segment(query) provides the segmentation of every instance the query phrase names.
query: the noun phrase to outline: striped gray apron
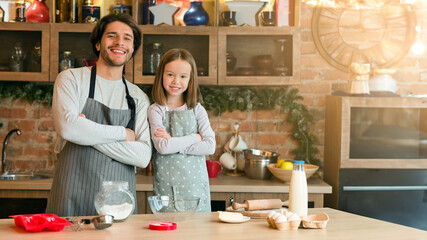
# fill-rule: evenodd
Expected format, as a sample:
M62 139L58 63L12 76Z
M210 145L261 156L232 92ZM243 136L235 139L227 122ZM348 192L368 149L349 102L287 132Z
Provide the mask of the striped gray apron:
M201 155L192 155L176 153L163 155L156 152L154 154L154 176L153 187L155 195L166 195L170 196L177 195L193 196L201 198L199 206L197 211L202 212L211 212L209 181L206 164L205 156ZM194 133L198 133L198 126L196 117L193 109L182 111L166 111L165 118L163 123L166 131L173 137L179 137Z
M52 213L61 216L83 216L98 215L95 208L94 203L95 196L101 188L103 181L128 181L130 190L136 199L135 173L134 166L123 164L107 156L90 146L79 145L68 141L58 156L58 164L53 181L47 205L46 213ZM91 78L89 96L82 111L86 118L98 123L110 125L122 126L133 129L135 110L135 105L134 101L130 95L124 78L121 79L125 85L126 95L128 102L129 109L125 110L111 109L99 102L93 99L94 95L96 78L96 68L94 65L91 72ZM136 205L134 213L137 213Z

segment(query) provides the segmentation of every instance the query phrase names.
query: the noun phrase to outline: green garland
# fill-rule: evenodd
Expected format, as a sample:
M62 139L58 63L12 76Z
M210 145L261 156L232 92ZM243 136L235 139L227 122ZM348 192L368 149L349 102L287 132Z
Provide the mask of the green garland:
M254 87L234 87L212 86L202 86L201 91L203 96L205 108L209 111L215 111L219 114L236 110L244 111L259 110L270 110L280 108L283 113L289 113L289 117L285 120L294 126L292 133L291 138L300 143L298 147L292 151L296 159L302 159L308 163L320 165L320 161L316 156L319 151L314 145L317 141L317 139L310 129L314 122L313 118L306 106L298 102L304 98L298 94L298 89ZM18 82L0 82L0 98L24 99L30 102L35 101L43 103L51 104L52 100L53 87L53 83L45 84ZM140 88L151 97L151 89L152 85L141 85Z

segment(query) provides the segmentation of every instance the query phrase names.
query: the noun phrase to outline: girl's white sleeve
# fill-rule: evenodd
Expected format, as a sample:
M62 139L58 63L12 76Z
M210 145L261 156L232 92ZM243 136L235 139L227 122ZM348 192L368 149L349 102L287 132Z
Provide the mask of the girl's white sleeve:
M195 109L198 126L198 131L202 138L202 141L194 143L182 151L181 153L193 155L210 155L214 154L216 146L215 134L211 127L209 120L208 115L204 107L200 104L198 104Z
M184 150L193 144L198 142L198 137L194 134L192 134L180 137L163 138L157 137L153 134L160 128L165 129L163 124L163 120L165 116L165 111L159 104L154 104L149 107L148 114L149 123L150 123L151 138L153 142L153 145L157 151L161 154L168 154L177 153Z

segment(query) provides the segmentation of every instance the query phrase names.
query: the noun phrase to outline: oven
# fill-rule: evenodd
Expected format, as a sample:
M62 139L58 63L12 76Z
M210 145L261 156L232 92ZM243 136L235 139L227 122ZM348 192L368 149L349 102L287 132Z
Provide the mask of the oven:
M339 191L338 208L341 210L361 215L391 222L420 229L427 230L427 170L423 169L341 169L339 176Z

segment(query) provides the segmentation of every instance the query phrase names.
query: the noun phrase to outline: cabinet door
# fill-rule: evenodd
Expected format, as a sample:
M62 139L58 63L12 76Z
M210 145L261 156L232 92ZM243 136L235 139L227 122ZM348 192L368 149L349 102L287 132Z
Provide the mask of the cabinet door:
M386 169L427 169L427 124L426 120L427 114L427 103L425 98L381 97L348 97L328 96L326 101L325 148L325 159L329 160L324 162L325 174L328 167L331 172L336 172L337 168Z
M2 45L0 52L0 80L13 81L49 81L49 23L34 23L30 24L22 23L0 23L0 41ZM21 44L22 51L25 56L22 61L20 56L18 60L10 64L10 59L15 46L19 41ZM34 53L39 51L40 48L40 52L36 54Z
M219 49L218 55L219 77L219 85L283 85L298 84L300 81L300 29L296 27L240 27L236 28L224 27L219 27L218 37ZM227 60L227 52L235 57L235 66L229 66L227 70L227 62L232 62Z
M85 66L85 61L90 64L92 60L98 59L93 50L89 39L91 31L92 31L95 25L93 24L79 24L57 23L51 25L51 36L50 77L51 81L55 81L56 78L59 72L59 63L65 51L71 51L74 61L74 67L81 67ZM133 81L133 59L125 65L125 78L130 81Z
M134 73L135 84L152 84L154 81L154 74L150 73L148 70L150 63L149 57L150 49L154 43L161 43L163 53L172 48L183 48L189 51L195 59L198 68L199 78L199 83L206 85L217 85L217 31L215 27L194 27L156 26L145 25L140 27L143 35L142 38L142 45L135 56Z

